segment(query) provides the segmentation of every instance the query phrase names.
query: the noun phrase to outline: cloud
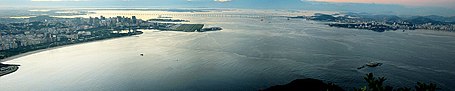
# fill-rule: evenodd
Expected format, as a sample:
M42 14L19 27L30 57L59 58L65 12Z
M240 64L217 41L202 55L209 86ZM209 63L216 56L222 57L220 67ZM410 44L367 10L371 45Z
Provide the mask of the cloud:
M227 2L231 2L233 0L213 0L216 2L222 2L220 3Z
M30 0L33 2L73 2L86 1L92 1L90 0Z

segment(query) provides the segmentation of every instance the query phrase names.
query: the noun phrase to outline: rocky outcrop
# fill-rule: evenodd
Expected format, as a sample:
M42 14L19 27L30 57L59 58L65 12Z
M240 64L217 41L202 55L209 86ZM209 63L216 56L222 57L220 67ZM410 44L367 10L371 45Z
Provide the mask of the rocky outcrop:
M344 91L342 88L336 85L332 84L331 83L327 84L320 80L308 78L306 79L299 79L292 81L292 82L285 85L281 85L273 86L263 90L259 90L262 91Z
M3 76L14 72L18 70L19 69L19 65L5 64L0 63L0 76Z

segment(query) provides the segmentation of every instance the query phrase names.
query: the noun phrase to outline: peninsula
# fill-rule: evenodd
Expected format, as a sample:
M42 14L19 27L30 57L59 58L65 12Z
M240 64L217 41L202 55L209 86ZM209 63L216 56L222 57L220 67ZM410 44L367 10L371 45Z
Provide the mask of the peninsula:
M18 70L20 65L6 64L4 64L0 63L0 77L14 72Z
M12 20L9 22L0 23L0 60L2 59L31 51L70 44L74 44L93 41L135 35L144 33L136 30L141 29L155 29L164 31L199 32L221 30L221 28L203 28L205 24L185 24L169 23L155 22L153 20L146 20L138 19L134 16L130 17L121 16L113 17L106 17L102 16L98 17L82 18L59 18L48 16L39 16L35 17L15 19L11 18L6 19L1 17L2 20Z

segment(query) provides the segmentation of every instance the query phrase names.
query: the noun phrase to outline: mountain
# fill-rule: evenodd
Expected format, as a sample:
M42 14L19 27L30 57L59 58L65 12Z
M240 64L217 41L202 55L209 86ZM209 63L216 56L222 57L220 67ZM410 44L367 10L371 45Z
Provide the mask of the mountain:
M423 17L431 19L436 21L447 22L455 22L455 16L449 17L440 16L436 15L430 15L428 16L423 16Z
M438 21L428 18L419 16L420 17L416 17L411 19L406 20L406 22L408 22L412 24L424 24L428 23L437 24L444 24L444 22Z

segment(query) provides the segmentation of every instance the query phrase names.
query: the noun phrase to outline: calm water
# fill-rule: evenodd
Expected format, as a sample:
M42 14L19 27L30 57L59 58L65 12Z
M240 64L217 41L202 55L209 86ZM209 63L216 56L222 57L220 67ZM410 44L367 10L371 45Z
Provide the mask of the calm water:
M455 90L455 34L446 32L428 32L424 31L390 32L380 33L362 30L331 28L314 21L296 20L287 20L283 18L269 18L262 21L256 18L216 17L179 17L183 19L189 19L194 23L203 23L209 26L222 26L225 30L216 32L194 33L172 32L161 32L153 30L144 30L145 33L141 35L101 41L68 46L37 53L11 60L5 63L21 64L20 69L14 73L0 77L0 89L7 91L48 90L105 90L122 91L126 90L181 91L208 90L256 90L266 88L273 85L285 84L295 79L304 78L317 78L340 85L347 89L366 85L362 77L367 73L372 72L379 76L386 76L388 85L413 87L417 81L436 83L445 90ZM355 68L372 61L385 63L381 66L376 68L367 68L359 70ZM139 56L141 52L145 56Z

